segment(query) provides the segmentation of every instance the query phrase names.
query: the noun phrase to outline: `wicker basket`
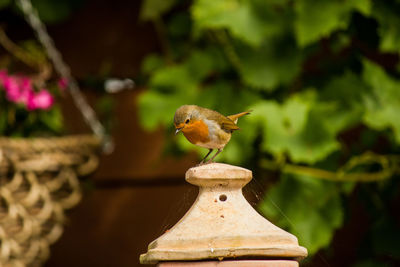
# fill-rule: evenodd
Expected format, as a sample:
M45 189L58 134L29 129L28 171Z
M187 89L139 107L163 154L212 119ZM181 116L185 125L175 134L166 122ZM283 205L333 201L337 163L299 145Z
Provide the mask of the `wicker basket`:
M81 192L78 177L86 175L95 170L98 164L98 153L100 142L95 136L89 135L77 136L21 139L9 138L0 138L0 266L41 266L49 256L49 246L60 238L63 231L63 224L65 220L65 210L73 207L81 200Z

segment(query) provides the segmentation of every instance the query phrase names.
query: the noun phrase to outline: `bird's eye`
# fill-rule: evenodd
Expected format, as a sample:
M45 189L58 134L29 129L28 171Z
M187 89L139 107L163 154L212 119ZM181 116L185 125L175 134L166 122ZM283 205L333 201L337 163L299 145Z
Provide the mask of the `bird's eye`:
M188 124L190 120L188 119L186 119L185 123Z

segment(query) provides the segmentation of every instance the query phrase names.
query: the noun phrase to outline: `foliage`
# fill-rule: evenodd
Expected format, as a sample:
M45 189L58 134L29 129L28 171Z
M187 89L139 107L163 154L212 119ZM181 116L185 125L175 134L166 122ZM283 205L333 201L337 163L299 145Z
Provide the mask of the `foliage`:
M157 1L144 1L141 18L155 23L163 53L148 55L141 66L148 90L138 99L141 124L146 130L153 130L162 125L171 134L173 113L181 104L195 104L217 110L226 115L245 110L253 110L251 115L238 122L242 130L235 134L218 159L235 164L251 165L262 172L278 170L282 178L271 187L260 204L260 210L276 223L298 236L300 243L306 246L311 254L329 245L335 232L346 222L347 199L356 186L363 188L369 186L365 184L355 185L366 181L390 184L398 179L399 169L400 121L400 34L400 1L344 0L299 0L295 1L231 0ZM176 149L186 151L195 148L180 136L170 141ZM396 195L384 201L393 201ZM393 253L392 258L399 260Z
M268 197L276 206L270 204L270 202L262 202L259 209L264 213L278 219L277 221L281 227L292 228L293 234L300 236L302 245L305 246L310 254L314 254L320 247L329 243L331 238L331 232L340 227L343 221L343 210L341 206L340 192L340 188L337 184L320 180L305 176L296 176L284 175L278 185L269 191ZM285 211L285 218L279 212L279 208ZM304 209L300 213L298 207L308 207Z

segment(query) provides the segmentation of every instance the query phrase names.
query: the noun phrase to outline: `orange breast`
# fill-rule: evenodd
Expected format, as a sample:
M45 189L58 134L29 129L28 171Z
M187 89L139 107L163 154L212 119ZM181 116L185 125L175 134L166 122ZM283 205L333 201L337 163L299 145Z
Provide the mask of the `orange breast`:
M182 130L182 131L184 135L190 142L194 144L201 143L206 143L210 141L209 132L208 126L203 122L203 121L199 120L191 123L185 126Z

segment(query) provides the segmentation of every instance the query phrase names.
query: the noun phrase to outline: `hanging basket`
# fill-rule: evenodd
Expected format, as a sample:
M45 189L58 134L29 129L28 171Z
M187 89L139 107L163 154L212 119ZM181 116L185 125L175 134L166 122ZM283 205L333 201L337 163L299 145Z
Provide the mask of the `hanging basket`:
M94 171L98 165L98 153L100 145L99 139L92 135L43 138L20 138L22 139L0 137L0 266L40 266L49 256L49 246L59 239L63 231L63 226L65 219L65 211L75 206L81 200L81 191L78 179L79 176L84 176Z

